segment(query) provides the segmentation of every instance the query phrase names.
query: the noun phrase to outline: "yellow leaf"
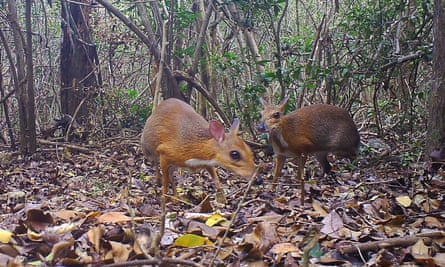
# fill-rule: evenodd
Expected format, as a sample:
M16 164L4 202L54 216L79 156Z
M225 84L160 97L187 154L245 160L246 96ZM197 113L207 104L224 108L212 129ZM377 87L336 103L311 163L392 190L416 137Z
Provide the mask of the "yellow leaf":
M175 244L177 246L189 248L203 246L205 245L210 246L214 246L214 243L207 238L198 235L192 234L186 234L176 239Z
M176 190L178 194L181 194L185 192L184 188L181 187L177 187Z
M206 225L211 227L227 220L227 219L222 216L223 215L218 214L214 214L206 220Z
M408 196L400 196L396 198L397 203L404 207L409 207L411 205L412 201L410 197Z
M42 240L42 233L38 233L33 231L29 229L28 228L27 235L28 237L31 241L36 242L41 242Z
M156 178L156 176L148 175L141 175L141 179L145 182L148 182L155 178Z
M1 229L0 230L0 242L5 243L9 243L11 240L13 233L9 231Z

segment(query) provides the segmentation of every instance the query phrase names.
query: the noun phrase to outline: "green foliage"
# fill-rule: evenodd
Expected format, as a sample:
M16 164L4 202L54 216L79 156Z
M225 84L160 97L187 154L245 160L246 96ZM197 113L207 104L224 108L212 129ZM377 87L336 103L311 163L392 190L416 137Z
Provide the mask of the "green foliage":
M138 95L139 97L139 93L137 90L133 89L128 89L125 91L129 101L129 107L128 105L129 113L123 112L123 114L127 114L127 118L126 123L134 124L135 123L138 125L143 125L151 113L152 109L152 105L137 104L133 101L137 100ZM130 126L128 125L122 125L125 126Z
M262 106L259 100L261 96L265 94L266 88L263 86L257 84L253 84L244 88L244 90L240 90L239 95L239 102L242 106L240 108L240 112L241 112L239 117L244 121L246 126L249 124L251 128L256 128L255 122L259 121L260 117L260 111L262 110Z
M400 153L400 157L402 166L407 167L416 162L419 157L419 152L411 151L403 151L405 152Z
M198 13L193 13L192 11L188 10L186 5L180 5L178 9L176 10L175 11L175 16L177 19L175 26L176 30L180 32L183 30L188 28L191 24L196 23L196 19L200 18L202 15Z
M218 69L224 72L229 71L237 73L244 71L244 62L242 62L239 56L236 52L232 52L230 51L220 55L215 55L211 56L211 61L215 64Z

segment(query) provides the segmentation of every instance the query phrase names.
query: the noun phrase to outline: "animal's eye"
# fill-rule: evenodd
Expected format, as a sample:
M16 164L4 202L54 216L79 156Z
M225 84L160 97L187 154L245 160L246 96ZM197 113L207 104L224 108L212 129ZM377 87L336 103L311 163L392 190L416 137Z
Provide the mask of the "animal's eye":
M273 114L272 117L276 119L279 119L281 116L280 112L277 112Z
M239 151L234 150L230 152L230 156L233 160L238 161L242 160L241 159L241 153L240 155Z

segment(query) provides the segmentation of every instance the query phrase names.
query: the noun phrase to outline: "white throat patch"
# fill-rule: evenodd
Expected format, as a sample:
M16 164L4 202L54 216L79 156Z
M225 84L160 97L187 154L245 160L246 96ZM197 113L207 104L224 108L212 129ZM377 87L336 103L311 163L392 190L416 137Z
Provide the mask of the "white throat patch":
M218 165L216 161L214 160L209 160L193 159L194 158L185 161L185 162L188 167L200 167L204 166L209 167L214 167Z

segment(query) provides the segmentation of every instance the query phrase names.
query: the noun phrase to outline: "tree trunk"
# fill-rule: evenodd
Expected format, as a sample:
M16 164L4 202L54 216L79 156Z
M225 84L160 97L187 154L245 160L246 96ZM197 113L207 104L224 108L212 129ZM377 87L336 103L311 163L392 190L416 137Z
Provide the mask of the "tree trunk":
M97 2L103 5L107 10L113 14L119 19L132 31L140 38L142 42L148 46L151 52L159 67L163 67L162 75L162 91L164 99L173 97L178 99L185 100L183 95L173 74L172 70L169 66L165 64L162 66L160 65L161 57L161 53L160 48L153 31L151 26L145 22L144 25L148 31L148 35L143 33L132 21L116 8L107 0L97 0ZM162 17L156 1L150 1L151 9L155 21L158 29L162 29L163 25ZM139 14L143 14L140 9L138 9Z
M20 150L23 155L32 155L36 150L36 134L35 115L34 92L33 86L32 43L31 20L31 1L26 1L26 26L27 34L26 55L25 52L25 40L18 23L16 1L14 0L10 0L8 3L9 15L8 17L12 28L16 50L16 66L17 82L15 86L19 109L20 135ZM26 63L28 65L25 72Z
M100 72L96 46L92 41L91 34L91 30L87 20L91 11L91 7L80 5L77 3L69 3L62 1L62 24L63 38L61 48L61 105L62 113L71 115L81 123L85 123L90 113L94 112L96 106L93 100L97 93L97 87L101 85L102 81ZM87 0L81 1L87 3Z
M426 155L430 155L431 151L437 149L445 151L445 0L435 0L434 3L433 33L434 37L433 50L433 80L430 99L428 124L427 141Z
M3 75L0 71L0 101L3 106L3 110L5 117L5 121L7 126L7 130L9 137L12 149L16 151L16 143L13 130L12 124L10 118L8 102L8 98L15 92L17 87L19 83L18 81L17 74L14 67L15 66L12 53L5 36L1 30L0 33L0 38L3 44L6 55L10 64L10 71L14 85L14 89L7 93L5 93L3 86ZM2 62L1 51L0 53L0 62ZM7 138L5 138L5 143L7 143Z

